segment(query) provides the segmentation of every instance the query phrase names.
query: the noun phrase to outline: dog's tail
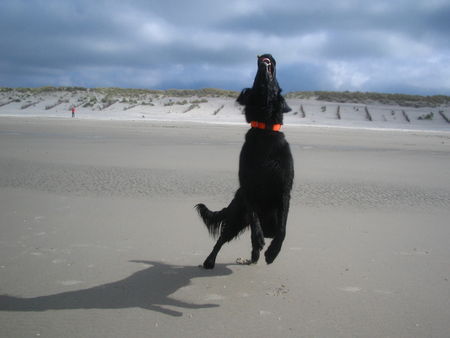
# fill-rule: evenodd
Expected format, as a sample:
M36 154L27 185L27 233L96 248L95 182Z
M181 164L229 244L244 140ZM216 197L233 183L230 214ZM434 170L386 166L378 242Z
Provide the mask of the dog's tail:
M215 238L221 233L223 227L226 220L226 214L227 208L223 208L222 210L218 211L212 211L207 208L204 204L200 203L195 206L195 208L205 224L211 236Z
M205 224L211 236L217 238L225 229L229 231L230 234L235 234L236 236L248 226L249 226L249 218L245 204L239 189L229 206L219 211L211 211L203 204L197 204L195 208Z

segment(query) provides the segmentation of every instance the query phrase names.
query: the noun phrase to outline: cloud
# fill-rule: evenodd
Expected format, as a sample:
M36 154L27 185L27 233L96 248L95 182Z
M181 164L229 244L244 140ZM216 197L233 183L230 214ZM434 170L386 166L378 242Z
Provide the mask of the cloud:
M74 85L93 86L119 86L153 88L174 88L221 87L238 90L251 84L255 69L256 54L271 52L278 60L280 81L285 90L368 90L450 94L450 87L448 76L450 48L447 41L450 30L450 4L443 0L378 1L373 3L357 0L328 1L318 0L314 2L287 0L281 4L273 1L233 0L218 2L203 0L190 1L172 0L152 2L141 0L130 1L46 0L3 0L0 4L0 29L5 33L0 36L0 86Z

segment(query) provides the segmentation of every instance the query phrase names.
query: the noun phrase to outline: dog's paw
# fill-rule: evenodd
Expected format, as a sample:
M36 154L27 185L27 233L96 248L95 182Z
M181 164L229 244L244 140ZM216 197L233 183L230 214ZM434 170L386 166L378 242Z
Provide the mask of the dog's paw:
M206 259L203 264L203 268L206 269L213 269L215 266L215 261L210 260Z
M273 262L277 256L278 255L278 251L271 250L271 247L269 247L267 251L266 249L265 255L265 259L267 264L269 264L273 263Z

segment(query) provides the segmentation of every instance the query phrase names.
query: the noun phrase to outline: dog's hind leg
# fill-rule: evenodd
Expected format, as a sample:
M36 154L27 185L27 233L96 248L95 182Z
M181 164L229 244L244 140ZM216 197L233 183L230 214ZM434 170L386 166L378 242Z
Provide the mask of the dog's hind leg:
M259 260L260 254L260 252L263 248L265 244L264 237L264 236L258 216L254 213L253 213L251 222L250 227L251 225L251 240L252 244L251 263L255 264Z
M237 236L242 229L243 227L242 228L236 227L225 227L227 228L223 228L222 232L217 241L212 251L206 259L203 264L204 269L213 269L215 265L215 261L218 253L222 247L226 242L228 242Z
M261 250L262 250L265 244L264 238L264 234L258 217L256 213L253 213L250 220L251 236L252 250L251 255L251 259L238 258L236 261L238 264L245 265L256 264L259 259Z
M233 200L231 202L228 207L221 211L222 215L220 218L220 235L212 251L203 264L204 269L210 269L214 268L217 255L224 243L231 241L234 238L249 225L250 221L249 215L244 201L241 189L238 189ZM200 205L198 208L203 209ZM217 225L215 226L218 230Z
M223 245L224 244L227 242L226 238L222 235L221 235L215 245L212 251L206 259L203 264L203 267L206 269L213 269L215 265L215 261L218 253Z
M271 243L265 253L266 264L271 264L275 259L281 250L282 244L285 238L286 233L286 229L287 217L289 209L289 204L290 196L284 196L282 203L277 212L277 217L276 219L277 223L276 232L274 237Z

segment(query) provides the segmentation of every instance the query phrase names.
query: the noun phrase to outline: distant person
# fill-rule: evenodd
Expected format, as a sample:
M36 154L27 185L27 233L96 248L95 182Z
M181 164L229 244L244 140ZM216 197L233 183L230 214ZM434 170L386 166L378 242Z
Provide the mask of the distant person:
M72 118L76 117L75 116L75 107L72 107L71 111L72 113Z

